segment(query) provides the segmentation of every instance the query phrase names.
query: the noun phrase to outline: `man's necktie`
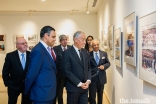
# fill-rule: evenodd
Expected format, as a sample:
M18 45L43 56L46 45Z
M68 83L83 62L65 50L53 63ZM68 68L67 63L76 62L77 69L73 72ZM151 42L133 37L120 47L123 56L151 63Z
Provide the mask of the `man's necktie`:
M79 51L80 59L83 66L83 56L81 50L77 50Z
M99 63L99 60L98 53L95 53L95 60L98 66Z
M56 58L53 48L51 48L51 54L54 60L55 62L56 60Z
M24 55L26 54L21 54L22 58L21 59L22 66L24 71L25 65L25 59Z
M63 50L64 52L66 49L66 47L64 47Z

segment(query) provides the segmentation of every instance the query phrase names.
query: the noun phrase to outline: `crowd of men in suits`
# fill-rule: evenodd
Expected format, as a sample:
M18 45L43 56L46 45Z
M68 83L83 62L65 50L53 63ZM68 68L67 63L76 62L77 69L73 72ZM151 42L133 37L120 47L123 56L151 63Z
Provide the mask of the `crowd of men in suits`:
M67 104L88 104L88 89L89 91L89 98L90 104L96 104L96 92L98 95L98 104L102 104L104 85L107 82L106 77L106 72L105 70L109 68L110 64L107 53L103 51L99 50L99 41L95 40L92 41L92 46L93 50L89 53L84 47L86 43L86 36L84 32L80 31L75 32L73 36L74 44L71 46L67 45L67 38L64 34L59 36L60 45L53 47L56 40L56 36L55 29L50 26L44 26L40 32L40 42L32 49L31 54L27 49L27 41L23 38L17 38L16 44L17 50L9 53L6 55L5 62L3 67L2 74L3 80L5 85L8 89L8 104L16 104L18 97L22 92L22 97L21 104L56 104L57 101L59 104L63 104L63 89L65 85L67 92Z

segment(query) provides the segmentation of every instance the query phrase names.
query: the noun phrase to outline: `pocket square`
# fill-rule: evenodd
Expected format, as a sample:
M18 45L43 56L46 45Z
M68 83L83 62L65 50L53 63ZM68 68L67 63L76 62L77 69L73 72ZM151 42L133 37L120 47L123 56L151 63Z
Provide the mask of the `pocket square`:
M105 59L105 57L102 57L102 59Z

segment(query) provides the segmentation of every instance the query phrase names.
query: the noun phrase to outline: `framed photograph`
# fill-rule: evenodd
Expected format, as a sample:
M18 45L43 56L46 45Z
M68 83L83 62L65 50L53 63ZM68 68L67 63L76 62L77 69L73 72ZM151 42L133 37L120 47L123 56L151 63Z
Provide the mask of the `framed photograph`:
M27 42L37 42L37 35L35 34L31 34L33 35L27 35Z
M5 43L0 43L0 52L5 52Z
M156 86L156 18L155 20L156 15L156 11L140 18L139 19L139 24L140 22L139 27L140 28L139 35L139 36L140 41L139 39L140 58L139 56L140 62L139 64L140 68L140 78Z
M69 35L66 35L67 39L67 44L70 45L70 42Z
M32 51L32 50L34 47L34 45L35 47L37 43L28 43L28 48L27 49L28 51Z
M124 60L125 62L134 66L136 66L136 19L135 12L133 12L133 13L124 18L124 40L123 38L124 44L123 42L124 46Z
M114 48L115 54L115 62L118 67L121 67L122 57L121 59L122 53L121 55L122 51L121 38L121 28L119 28L115 30L114 33L114 44L115 50Z
M114 37L114 26L112 25L108 27L108 44L110 52L110 55L113 56L114 56L114 45L113 41Z
M0 42L5 42L5 35L0 35Z
M20 35L14 35L14 44L18 38L22 38L26 39L26 36L22 34L18 34Z
M109 46L108 45L108 33L106 34L104 34L103 39L103 46L105 51L107 51Z

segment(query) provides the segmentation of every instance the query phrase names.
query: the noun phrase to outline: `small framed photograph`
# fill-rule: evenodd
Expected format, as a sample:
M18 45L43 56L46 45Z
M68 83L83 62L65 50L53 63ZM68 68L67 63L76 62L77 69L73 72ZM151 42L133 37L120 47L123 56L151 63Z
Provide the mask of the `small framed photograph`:
M31 35L27 35L27 42L37 42L37 35L35 34Z
M5 52L5 43L0 43L0 52Z
M31 43L33 44L28 43L28 48L27 49L28 51L32 51L32 50L36 45L38 43Z
M5 42L5 35L0 35L0 42Z
M14 35L14 44L18 38L22 38L26 39L26 36L22 34L17 34L19 35Z

